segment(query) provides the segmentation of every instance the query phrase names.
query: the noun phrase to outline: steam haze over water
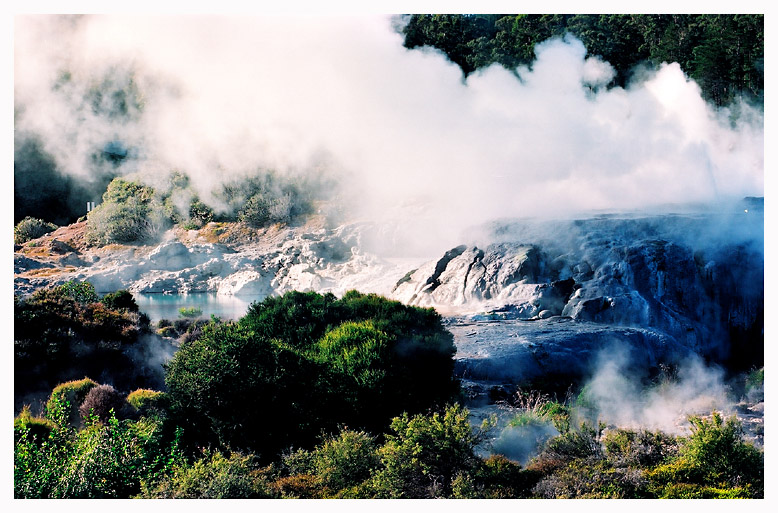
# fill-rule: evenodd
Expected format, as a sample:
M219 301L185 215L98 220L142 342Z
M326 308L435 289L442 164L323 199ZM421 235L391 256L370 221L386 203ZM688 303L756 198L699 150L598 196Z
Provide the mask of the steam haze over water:
M151 184L175 168L188 174L204 200L218 206L210 194L219 183L263 168L291 175L326 177L334 202L344 206L352 219L400 222L408 240L423 240L438 251L455 242L462 229L499 217L563 217L586 211L654 209L669 204L706 203L764 195L763 112L740 104L738 114L713 108L701 98L699 88L674 62L644 74L625 89L606 87L613 75L611 65L587 54L581 42L571 37L546 41L536 48L537 61L515 73L495 64L464 79L461 70L436 49L405 49L394 18L382 16L248 16L43 16L15 17L15 137L38 136L61 172L86 180L102 171L91 156L118 140L132 156L118 168L121 173L138 175ZM96 113L84 99L91 90L125 84L132 80L143 108L117 118Z

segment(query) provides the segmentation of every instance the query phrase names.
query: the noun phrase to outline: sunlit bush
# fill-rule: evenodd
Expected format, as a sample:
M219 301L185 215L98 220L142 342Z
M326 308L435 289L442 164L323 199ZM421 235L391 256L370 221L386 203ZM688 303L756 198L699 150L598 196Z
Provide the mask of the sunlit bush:
M47 439L52 431L57 426L54 422L44 417L33 416L29 406L24 406L21 412L14 419L14 432L17 437L23 435L32 439L40 443Z
M711 419L695 416L690 417L692 433L681 440L678 455L650 472L651 477L659 487L661 496L670 493L670 489L661 491L663 486L681 483L726 489L744 488L752 497L762 497L764 486L764 454L751 444L744 441L742 426L735 416L725 419L717 412L713 412Z
M456 403L441 413L411 416L405 414L392 420L392 433L388 434L386 442L379 450L382 467L374 476L372 485L378 498L421 498L452 497L454 481L460 474L467 473L476 466L479 460L475 453L475 448L482 440L483 432L473 430L468 420L469 412Z
M162 480L153 488L144 490L141 497L148 498L207 499L220 499L224 498L239 499L264 498L269 496L266 480L253 455L243 455L239 453L232 453L226 456L218 452L204 454L191 465L183 464L175 468L171 476Z
M88 213L86 239L90 244L101 245L112 243L119 243L123 244L155 239L170 223L170 219L166 216L160 199L151 187L116 177L109 185L103 196L103 202Z
M40 237L57 229L57 225L45 221L41 219L39 219L27 216L14 227L14 244L21 244Z
M89 391L99 385L91 379L85 377L84 379L66 382L58 385L53 389L45 407L46 417L59 425L79 425L81 420L79 409Z

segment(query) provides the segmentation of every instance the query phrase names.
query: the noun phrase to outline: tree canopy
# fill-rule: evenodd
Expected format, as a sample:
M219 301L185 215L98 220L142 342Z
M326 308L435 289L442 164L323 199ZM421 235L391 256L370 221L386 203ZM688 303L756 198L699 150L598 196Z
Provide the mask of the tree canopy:
M705 98L720 106L742 96L762 103L764 91L764 25L763 14L713 14L697 15L675 14L545 14L486 15L470 14L413 14L404 29L406 48L431 46L441 50L468 75L478 69L497 62L510 69L532 63L535 45L552 37L570 33L582 41L591 56L599 56L615 67L614 85L624 86L628 83L637 65L657 66L664 62L678 62L686 74L698 82Z

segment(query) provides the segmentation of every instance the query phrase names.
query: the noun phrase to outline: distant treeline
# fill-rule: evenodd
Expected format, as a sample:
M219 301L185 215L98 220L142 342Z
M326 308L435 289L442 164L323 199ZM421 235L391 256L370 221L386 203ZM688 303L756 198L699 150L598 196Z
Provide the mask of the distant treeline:
M549 15L527 14L506 15L494 14L481 15L451 14L440 15L418 14L412 16L403 30L407 49L428 45L440 49L468 75L478 69L497 62L510 69L529 64L534 59L534 45L553 37L569 33L580 39L591 56L599 56L614 66L616 73L614 84L622 87L628 83L636 65L643 64L657 66L663 62L678 62L686 74L701 86L704 97L718 106L725 105L740 96L763 102L764 62L764 16L759 14L737 15L710 14L698 15L676 14L625 14L577 15L557 14Z

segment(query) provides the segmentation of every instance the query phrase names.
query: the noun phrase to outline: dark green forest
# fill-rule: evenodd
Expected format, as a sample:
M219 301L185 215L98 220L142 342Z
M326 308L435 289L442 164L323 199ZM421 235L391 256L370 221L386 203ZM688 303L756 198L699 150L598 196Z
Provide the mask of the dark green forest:
M678 62L686 74L700 85L705 98L718 106L726 105L739 97L762 104L764 95L764 15L676 14L523 14L511 15L417 14L411 16L404 30L406 48L431 46L441 50L468 75L483 67L498 63L510 69L530 64L534 58L534 46L550 38L571 34L580 39L591 56L598 56L615 67L614 85L626 86L641 66L656 67L665 62Z

